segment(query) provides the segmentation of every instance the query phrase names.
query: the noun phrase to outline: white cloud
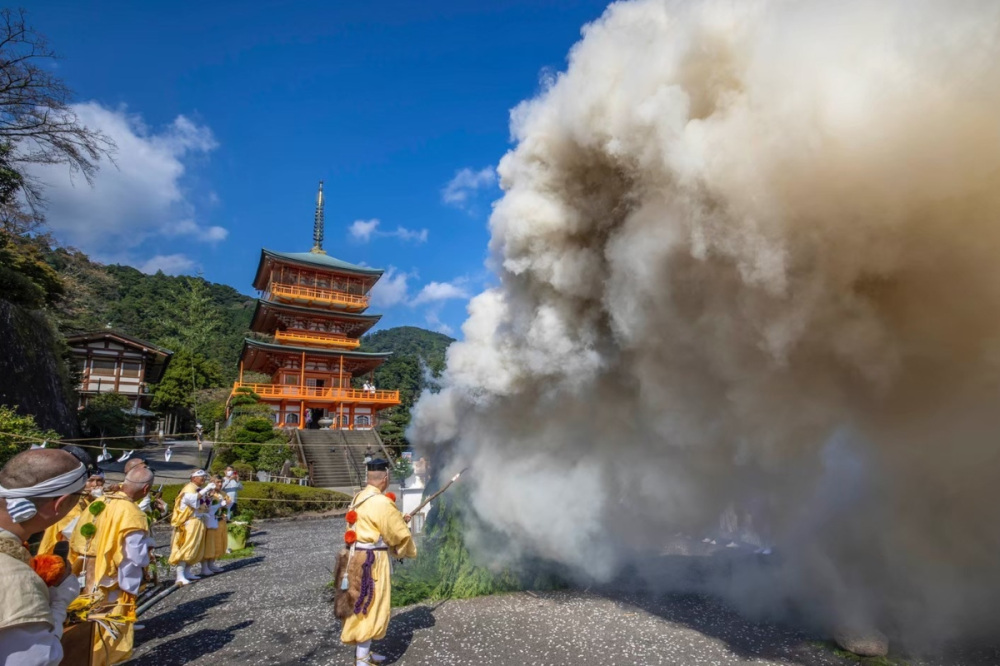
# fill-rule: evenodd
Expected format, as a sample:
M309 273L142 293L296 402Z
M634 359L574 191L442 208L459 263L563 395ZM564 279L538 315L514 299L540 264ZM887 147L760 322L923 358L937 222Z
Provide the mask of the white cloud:
M459 284L447 282L440 282L432 281L423 287L419 294L410 302L410 306L414 306L426 303L457 299L467 299L471 296L466 289Z
M493 167L486 167L477 171L467 168L460 169L442 191L442 199L444 203L468 211L475 194L482 189L492 187L497 183L497 175Z
M425 315L425 319L427 324L431 329L448 336L453 335L454 329L449 325L441 321L439 317L439 313L435 310L429 310Z
M349 232L353 238L362 242L368 242L377 227L380 223L378 219L373 219L369 220L356 220L349 228Z
M404 241L413 241L419 244L427 241L429 233L428 229L425 228L418 231L416 230L410 230L398 225L396 230L392 232L386 232L380 235L389 236L394 236Z
M408 279L414 276L408 273L398 271L395 267L390 266L371 290L371 305L378 307L390 307L405 302L408 296Z
M218 146L210 129L183 116L177 116L171 124L157 131L150 129L139 115L128 113L124 107L108 109L95 101L73 105L73 109L82 124L102 132L116 143L114 164L104 161L91 186L82 178L72 176L64 167L38 166L31 172L45 184L46 210L48 225L60 241L74 245L92 254L99 254L137 247L152 237L160 236L189 238L195 242L216 243L225 239L229 232L222 227L204 225L198 222L192 194L185 188L184 179L192 162L211 152Z
M415 230L411 230L401 226L398 226L395 231L386 232L377 230L380 224L380 220L374 218L370 220L356 220L349 228L349 232L352 238L361 242L369 242L373 236L384 237L396 237L403 241L412 241L419 244L427 241L429 233L428 229Z
M139 270L148 274L154 274L158 271L173 275L189 272L196 266L195 262L183 254L173 254L169 255L156 255L138 266Z

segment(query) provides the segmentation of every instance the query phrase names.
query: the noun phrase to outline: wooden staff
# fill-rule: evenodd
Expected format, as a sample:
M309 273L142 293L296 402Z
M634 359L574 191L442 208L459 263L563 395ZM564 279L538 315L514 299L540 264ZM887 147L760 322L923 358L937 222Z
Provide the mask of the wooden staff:
M467 466L454 476L451 479L451 480L430 496L424 500L412 511L404 515L404 519L408 522L412 519L412 516L418 513L427 505L443 493L454 483L458 480L461 475L469 469Z

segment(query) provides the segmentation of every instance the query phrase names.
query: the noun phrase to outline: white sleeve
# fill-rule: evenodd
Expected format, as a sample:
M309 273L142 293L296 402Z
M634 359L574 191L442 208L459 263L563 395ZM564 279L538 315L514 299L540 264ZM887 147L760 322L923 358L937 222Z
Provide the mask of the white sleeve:
M151 507L151 496L147 494L140 502L138 505L139 509L144 512L149 512Z
M199 509L198 501L199 499L199 493L185 493L182 500L182 503L197 512Z
M149 538L146 532L134 531L126 534L123 545L123 558L119 566L118 575L119 588L123 591L134 595L138 594L143 578L143 569L149 565Z
M59 638L46 623L29 623L0 629L0 664L7 666L58 666L63 658L63 650Z
M67 613L67 606L80 594L80 583L76 576L68 575L58 586L49 588L50 608L53 616L54 626L53 633L57 639L62 636L63 626Z
M72 535L79 520L79 516L77 516L60 532L68 542L71 539Z

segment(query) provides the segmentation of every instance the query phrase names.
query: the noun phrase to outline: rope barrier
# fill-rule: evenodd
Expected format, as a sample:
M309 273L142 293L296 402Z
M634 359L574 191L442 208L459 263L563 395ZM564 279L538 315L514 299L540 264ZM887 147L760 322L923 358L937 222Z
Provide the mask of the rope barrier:
M70 444L81 448L102 449L107 445L97 444L81 444L77 442L98 440L101 438L93 438L86 440L68 440L36 437L6 432L0 432L0 436L9 435L17 436L13 443L45 442L55 444ZM290 446L290 444L279 442L264 442L260 443L246 442L237 442L204 440L203 443L215 446ZM157 446L145 446L137 447L133 450L147 452L167 450L181 444L197 443L189 441ZM106 438L107 440L116 439L130 439L137 441L135 437L125 438L120 437L116 438ZM345 444L338 443L339 447ZM348 445L352 447L361 445ZM183 435L194 433L184 433Z

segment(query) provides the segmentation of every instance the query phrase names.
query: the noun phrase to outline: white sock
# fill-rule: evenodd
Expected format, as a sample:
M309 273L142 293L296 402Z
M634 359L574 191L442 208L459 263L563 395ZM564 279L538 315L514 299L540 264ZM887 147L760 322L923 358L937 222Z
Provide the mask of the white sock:
M362 643L358 643L356 647L356 660L359 661L367 659L370 652L371 640Z

